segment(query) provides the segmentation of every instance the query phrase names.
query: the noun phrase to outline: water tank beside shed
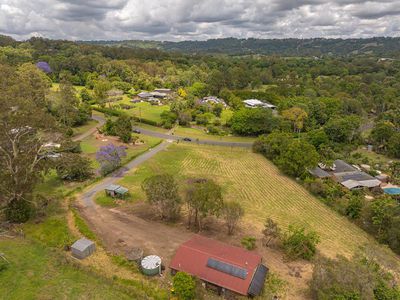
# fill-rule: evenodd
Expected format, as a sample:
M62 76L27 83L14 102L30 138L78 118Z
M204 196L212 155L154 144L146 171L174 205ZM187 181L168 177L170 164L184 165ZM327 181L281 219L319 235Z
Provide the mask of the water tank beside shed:
M154 276L160 274L161 274L161 259L159 256L153 255L149 255L151 256L147 256L141 260L141 268L143 273L148 276Z

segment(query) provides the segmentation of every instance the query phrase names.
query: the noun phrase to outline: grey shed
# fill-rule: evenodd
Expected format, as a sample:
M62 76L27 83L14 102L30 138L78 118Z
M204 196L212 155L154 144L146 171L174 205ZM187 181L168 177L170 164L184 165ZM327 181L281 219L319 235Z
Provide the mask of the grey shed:
M77 258L79 259L83 259L91 255L95 250L95 243L85 238L82 238L77 241L71 246L72 255Z

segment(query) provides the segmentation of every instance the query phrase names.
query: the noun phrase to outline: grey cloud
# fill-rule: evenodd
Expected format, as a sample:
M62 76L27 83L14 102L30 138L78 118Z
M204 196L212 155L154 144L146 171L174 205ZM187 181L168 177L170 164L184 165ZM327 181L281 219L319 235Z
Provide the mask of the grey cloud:
M242 38L253 37L263 38L312 37L364 37L381 35L394 36L398 35L400 24L400 5L398 0L379 0L374 1L356 0L107 0L0 0L0 33L9 34L18 39L23 39L35 35L40 35L52 38L75 39L145 39L168 40L203 39L233 36Z

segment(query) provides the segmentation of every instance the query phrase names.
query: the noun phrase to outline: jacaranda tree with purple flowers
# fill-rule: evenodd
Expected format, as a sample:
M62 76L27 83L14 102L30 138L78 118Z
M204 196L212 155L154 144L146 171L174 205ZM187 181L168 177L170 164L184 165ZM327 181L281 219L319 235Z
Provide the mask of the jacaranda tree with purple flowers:
M111 143L107 145L100 147L99 151L96 152L96 160L99 162L100 166L100 171L103 176L115 170L119 167L121 166L121 164L122 158L126 156L126 147L124 146L115 146L115 145Z
M44 73L48 74L52 72L50 65L47 62L41 61L37 63L36 62L36 67L43 71Z

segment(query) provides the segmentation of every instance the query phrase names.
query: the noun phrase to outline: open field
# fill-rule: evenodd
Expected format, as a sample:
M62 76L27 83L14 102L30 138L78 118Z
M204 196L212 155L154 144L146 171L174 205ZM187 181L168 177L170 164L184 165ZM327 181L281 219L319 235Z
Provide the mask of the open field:
M130 99L127 95L123 95L123 100L117 101L112 104L125 104L133 106L133 108L124 111L128 112L128 114L133 115L137 117L153 121L158 123L162 121L161 120L160 114L165 111L169 110L169 105L152 105L146 102L134 103L130 103L131 97Z
M166 133L170 130L162 127L153 126L148 124L136 122L134 122L134 126L135 126L151 131L162 133Z
M378 164L382 166L383 165L387 165L389 162L394 161L392 162L397 161L396 162L400 161L399 159L391 158L385 155L381 154L371 151L369 151L363 148L356 149L358 150L352 152L353 156L355 154L360 154L362 158L364 158L368 159L368 162L365 162L372 165Z
M122 161L123 164L129 161L136 156L149 149L155 146L161 142L161 140L157 138L143 135L139 134L139 138L145 142L139 145L129 145L120 143L117 138L108 136L90 136L81 142L81 147L82 151L86 156L92 160L94 169L100 167L95 158L97 152L101 146L104 146L110 143L114 143L116 145L122 145L127 146L126 153L127 151L127 155Z
M52 83L52 85L50 89L51 91L55 92L59 91L59 88L60 84L58 83ZM74 86L78 93L79 92L84 88L84 86L80 86L74 85Z
M85 132L98 125L98 122L94 120L89 120L85 125L73 128L73 137L77 136Z
M223 186L225 200L236 200L241 202L245 208L246 213L245 222L257 229L256 236L261 230L266 217L270 217L277 221L284 229L291 223L303 224L318 232L321 238L321 243L318 248L325 254L331 256L338 254L349 255L362 246L378 244L362 230L326 206L310 194L296 182L281 174L279 170L270 162L260 155L256 154L244 149L232 149L210 146L186 145L179 144L171 146L139 167L135 172L131 172L119 182L129 188L133 198L144 199L144 195L140 188L141 182L149 176L163 172L169 172L178 176L180 182L184 183L187 177L200 177L213 178Z
M191 128L187 127L177 126L174 130L174 134L178 136L187 137L194 138L192 139L209 140L223 141L230 142L252 142L257 138L251 137L229 136L220 136L208 134L203 130L198 128Z
M7 270L0 273L0 294L2 299L97 299L131 299L131 296L120 289L111 282L107 282L104 278L98 277L88 272L75 268L67 263L60 255L41 245L24 240L14 239L12 240L0 240L0 252L3 252L11 263Z

